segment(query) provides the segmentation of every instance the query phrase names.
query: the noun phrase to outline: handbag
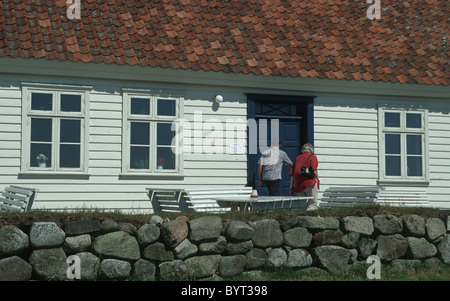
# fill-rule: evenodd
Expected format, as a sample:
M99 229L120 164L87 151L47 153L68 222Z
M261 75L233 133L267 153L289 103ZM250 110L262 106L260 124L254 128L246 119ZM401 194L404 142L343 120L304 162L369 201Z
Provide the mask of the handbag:
M315 176L314 172L311 167L307 167L306 168L305 166L301 168L300 175L303 176L307 177L311 179L315 178ZM311 154L306 161L307 162L310 158L313 155ZM311 166L311 162L310 161L310 166Z

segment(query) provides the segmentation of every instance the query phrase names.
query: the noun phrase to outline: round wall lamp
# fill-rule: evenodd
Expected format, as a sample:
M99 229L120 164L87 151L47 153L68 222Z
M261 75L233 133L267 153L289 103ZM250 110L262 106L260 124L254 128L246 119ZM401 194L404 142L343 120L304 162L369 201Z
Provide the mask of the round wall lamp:
M223 96L221 95L216 95L215 98L215 102L220 103L223 101Z

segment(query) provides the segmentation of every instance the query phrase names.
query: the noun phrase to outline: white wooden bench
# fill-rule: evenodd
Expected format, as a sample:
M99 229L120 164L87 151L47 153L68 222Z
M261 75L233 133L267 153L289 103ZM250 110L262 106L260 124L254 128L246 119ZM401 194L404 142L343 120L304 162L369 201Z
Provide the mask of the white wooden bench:
M8 211L25 212L30 210L37 193L37 189L18 186L11 185L11 186L5 188L0 199L0 211Z
M369 187L336 187L328 188L323 194L320 204L321 207L346 207L358 205L366 205L375 204L379 205L400 206L410 207L415 206L424 207L428 207L429 203L426 190L424 188L410 187L371 186Z
M252 189L251 187L218 187L216 188L199 188L177 189L169 189L147 188L148 194L153 207L154 212L180 212L184 211L205 212L223 212L232 210L232 205L227 202L218 202L215 198L246 195L250 196Z
M366 205L375 204L380 192L383 188L376 186L371 187L334 187L326 189L323 194L319 206L322 207L349 207L357 205Z
M218 198L230 198L242 196L250 196L252 192L252 187L235 187L223 188L220 187L216 188L202 188L198 189L194 188L185 189L182 195L189 208L196 212L222 212L231 211L237 203L233 203L224 201L217 201Z

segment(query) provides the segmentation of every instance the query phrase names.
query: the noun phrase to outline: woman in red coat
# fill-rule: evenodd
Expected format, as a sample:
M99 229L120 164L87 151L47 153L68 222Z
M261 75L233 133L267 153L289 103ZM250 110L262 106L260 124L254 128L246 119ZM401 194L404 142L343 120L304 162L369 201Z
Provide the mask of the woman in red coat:
M318 191L320 182L317 170L318 168L318 160L314 152L314 148L311 144L307 143L301 147L301 154L296 158L295 162L292 167L289 174L291 177L291 195L306 196L313 197L313 199L308 200L307 206L307 210L316 210L318 203ZM309 177L301 175L301 171L302 167L307 167L313 170L313 175Z

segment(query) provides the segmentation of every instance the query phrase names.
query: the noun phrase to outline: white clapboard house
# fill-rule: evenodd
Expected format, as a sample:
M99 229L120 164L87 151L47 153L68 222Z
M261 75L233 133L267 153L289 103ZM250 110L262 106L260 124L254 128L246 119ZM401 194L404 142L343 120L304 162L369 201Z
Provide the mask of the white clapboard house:
M293 161L305 142L313 143L319 160L320 196L331 187L385 187L407 192L418 188L431 207L450 208L450 79L449 8L447 0L377 1L372 4L355 0L331 1L181 0L165 1L25 0L21 1L3 0L0 4L0 191L11 184L39 190L32 209L53 209L100 208L133 212L152 212L146 188L186 188L244 186L258 181L257 162L261 150L270 143L272 128L278 128L283 148ZM282 194L289 194L289 176L284 168Z

